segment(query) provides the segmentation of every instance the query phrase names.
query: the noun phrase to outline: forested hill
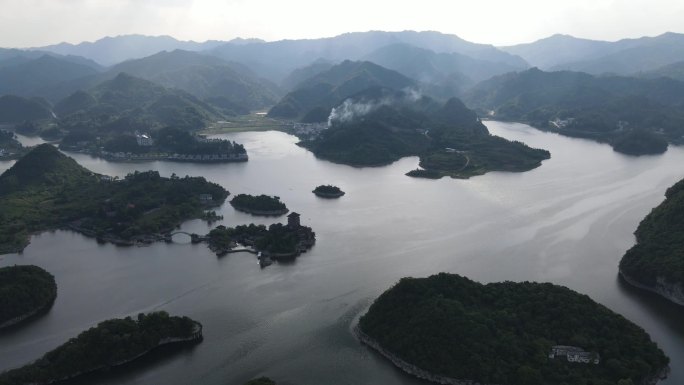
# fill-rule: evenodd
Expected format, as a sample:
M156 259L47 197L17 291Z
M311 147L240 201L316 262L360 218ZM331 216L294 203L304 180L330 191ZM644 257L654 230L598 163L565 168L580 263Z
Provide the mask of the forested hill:
M640 223L635 233L637 244L627 251L620 263L620 271L630 279L637 283L650 288L676 302L684 305L684 220L684 180L681 180L667 190L665 201L652 210Z
M137 77L152 81L166 87L184 90L203 101L209 101L222 106L230 105L228 109L235 113L246 113L252 110L269 107L276 103L281 95L277 85L259 78L244 65L234 62L228 62L219 58L198 53L180 50L175 50L170 52L163 51L145 58L127 61L114 66L103 76L111 78L122 72Z
M312 121L326 121L331 109L346 98L373 87L380 87L398 90L416 86L416 82L399 73L370 62L361 62L345 61L299 84L297 89L289 93L276 105L269 112L269 116L298 120L306 116L313 116L312 111L321 110Z
M406 156L420 156L422 170L413 171L410 175L437 178L448 176L464 178L494 170L507 171L527 171L540 165L542 160L548 159L550 155L547 151L530 148L519 142L513 142L491 135L473 111L468 109L460 100L454 98L442 104L430 98L405 91L395 91L379 88L370 88L346 100L334 109L330 117L330 126L317 137L300 143L319 157L335 162L359 166L371 166L387 164Z
M486 384L610 385L621 384L642 384L666 368L669 360L643 329L587 297L564 287L547 283L511 282L481 284L460 276L443 273L427 278L404 278L378 298L359 322L360 330L381 345L382 349L419 368L438 375ZM556 345L574 346L599 355L599 364L570 363L564 356L549 358L551 347Z
M30 235L37 232L59 228L68 228L99 239L124 244L133 244L136 240L155 239L155 235L172 230L184 220L201 217L207 204L199 198L205 194L211 196L210 205L220 205L229 194L224 188L201 177L178 177L164 178L154 171L133 173L120 180L90 172L49 144L44 144L36 147L0 176L0 254L22 251L28 243Z
M684 83L667 78L649 79L621 77L599 77L577 72L544 72L536 69L498 76L479 84L465 94L464 100L469 106L492 118L527 122L539 128L551 130L564 135L588 138L610 143L616 151L636 155L665 152L668 142L681 143L684 132Z
M86 91L79 91L59 102L54 109L60 117L59 125L61 129L69 131L81 129L87 127L88 131L99 130L106 132L121 131L146 130L168 126L189 130L201 128L208 122L220 119L222 115L212 107L184 91L165 88L157 84L121 72L114 78Z

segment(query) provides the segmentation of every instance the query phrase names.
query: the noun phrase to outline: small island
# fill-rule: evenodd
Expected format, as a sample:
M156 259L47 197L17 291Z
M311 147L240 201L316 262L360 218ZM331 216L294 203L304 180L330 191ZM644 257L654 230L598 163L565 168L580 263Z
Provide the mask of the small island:
M259 254L261 264L268 264L273 260L290 260L312 248L316 242L315 233L311 228L300 224L300 215L293 212L288 217L288 223L284 225L279 223L273 224L268 227L261 225L241 225L234 228L227 228L223 226L219 226L214 229L205 237L210 249L218 255L222 256L234 251L249 251ZM241 244L243 248L235 249Z
M19 252L27 246L31 234L52 229L69 229L97 239L99 241L125 245L161 241L184 220L206 217L205 209L222 204L229 193L224 188L201 177L161 177L157 171L135 172L122 179L96 174L84 168L49 144L44 144L34 148L0 176L0 254Z
M276 382L275 382L271 379L267 377L261 377L259 378L253 379L244 384L247 385L276 385Z
M624 279L632 285L658 294L677 304L684 306L684 222L682 222L682 212L684 212L684 180L680 180L666 191L666 199L643 219L635 232L637 243L625 253L619 265L619 272Z
M585 385L654 384L669 373L669 360L643 329L586 296L550 283L512 282L481 284L457 275L441 273L427 278L404 278L376 299L366 314L362 316L356 329L359 339L408 373L427 380L443 384L580 384Z
M202 341L202 325L187 317L170 316L165 311L146 314L139 314L135 320L130 317L104 321L46 354L35 362L20 368L7 371L0 375L0 384L7 385L46 384L75 378L85 374L117 367L133 361L162 345L196 343Z
M318 185L312 192L317 196L323 198L338 198L346 194L340 188L332 185Z
M54 302L57 295L57 286L53 275L38 266L12 266L0 268L0 329L18 324L50 308Z
M280 198L276 196L260 195L257 196L245 194L238 194L229 202L236 210L259 216L280 216L285 214L289 211L284 203L280 201Z

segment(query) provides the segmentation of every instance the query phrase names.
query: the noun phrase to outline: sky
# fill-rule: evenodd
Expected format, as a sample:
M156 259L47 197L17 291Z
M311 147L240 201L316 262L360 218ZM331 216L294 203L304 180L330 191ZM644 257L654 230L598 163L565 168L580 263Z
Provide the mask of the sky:
M0 47L35 47L64 42L76 43L125 34L169 35L182 40L229 40L236 37L253 37L270 40L329 37L343 33L374 30L430 30L457 35L469 41L499 45L508 45L529 42L558 33L593 39L612 41L627 38L658 35L667 31L684 33L684 0L418 0L344 0L338 1L316 0L0 0Z

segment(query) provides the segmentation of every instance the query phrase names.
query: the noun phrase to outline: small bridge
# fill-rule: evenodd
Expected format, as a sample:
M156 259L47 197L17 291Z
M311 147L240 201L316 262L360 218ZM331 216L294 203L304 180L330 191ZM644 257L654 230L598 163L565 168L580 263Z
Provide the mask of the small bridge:
M171 236L171 237L175 235L182 234L190 236L190 237L197 236L197 234L194 234L183 231L177 231L173 232L165 234L167 236Z
M183 231L177 231L173 232L164 234L164 241L168 243L172 243L173 241L173 236L178 235L186 235L190 237L192 243L194 244L203 242L206 238L206 237L196 234Z

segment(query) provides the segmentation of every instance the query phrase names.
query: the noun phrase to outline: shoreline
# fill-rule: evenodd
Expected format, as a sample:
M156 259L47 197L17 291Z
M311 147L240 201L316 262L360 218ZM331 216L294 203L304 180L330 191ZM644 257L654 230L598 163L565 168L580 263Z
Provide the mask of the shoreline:
M387 359L395 366L405 372L420 379L443 385L498 385L482 383L476 381L459 379L435 374L420 368L407 362L385 349L376 341L361 330L357 320L357 324L352 329L352 334L363 344L367 346ZM671 370L670 366L666 365L655 373L645 378L640 385L656 385L662 380L667 378Z
M359 329L360 328L358 324L353 327L353 333L360 342L369 347L390 361L393 365L407 373L420 379L444 385L497 385L495 384L491 384L481 383L476 381L459 379L435 374L427 371L407 362L388 351L384 348L376 341Z
M345 195L345 192L341 191L338 193L329 193L317 192L314 190L315 191L311 191L318 197L328 199L332 199L339 198Z
M11 328L31 319L41 314L50 310L56 300L57 296L57 291L55 291L55 294L47 303L36 309L24 314L8 320L0 324L0 331Z
M674 284L674 285L666 283L664 278L660 277L657 278L657 283L655 287L644 284L634 278L630 277L620 269L619 274L626 282L634 287L656 294L670 301L677 305L684 306L684 289L681 284Z
M246 213L257 216L272 216L276 217L284 215L288 213L289 209L286 208L281 210L254 210L243 207L237 206L232 203L230 203L233 208L238 211Z
M61 383L64 381L72 380L84 375L96 373L101 371L105 371L110 369L128 364L148 354L154 350L167 345L198 343L203 340L202 330L204 326L195 320L195 327L191 335L187 337L173 337L163 338L154 346L132 357L110 364L105 364L86 370L82 371L63 377L49 380L42 384L50 384Z

